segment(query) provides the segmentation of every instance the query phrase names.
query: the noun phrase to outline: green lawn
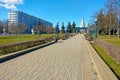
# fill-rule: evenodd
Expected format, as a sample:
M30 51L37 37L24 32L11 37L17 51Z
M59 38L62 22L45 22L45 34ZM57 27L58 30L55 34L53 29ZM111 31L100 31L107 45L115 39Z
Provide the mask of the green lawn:
M112 44L120 47L120 41L119 37L118 39L116 35L114 36L109 37L108 35L99 35L99 39L102 39L106 41L107 42L111 43Z
M120 80L120 64L117 64L116 61L111 58L98 46L94 44L92 44L92 45L98 53L103 59L107 64L113 71L119 79Z
M0 45L13 43L26 41L39 39L42 38L51 37L55 37L57 35L55 34L41 34L41 36L37 35L25 35L11 36L0 36ZM60 34L59 38L60 37L64 35L65 34Z

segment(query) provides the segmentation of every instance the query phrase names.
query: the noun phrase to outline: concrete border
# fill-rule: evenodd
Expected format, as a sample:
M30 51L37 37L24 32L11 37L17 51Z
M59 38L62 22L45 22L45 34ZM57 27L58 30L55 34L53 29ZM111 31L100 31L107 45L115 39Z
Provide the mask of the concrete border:
M100 80L118 80L118 79L111 69L109 67L104 61L101 57L100 55L99 57L99 55L89 42L86 43L89 48L88 49L90 56L95 67L95 69L97 73Z
M26 54L35 50L48 46L55 43L55 41L51 41L53 42L44 43L44 44L33 47L22 50L21 51L15 52L1 56L0 57L0 63L2 63L15 58L22 55Z

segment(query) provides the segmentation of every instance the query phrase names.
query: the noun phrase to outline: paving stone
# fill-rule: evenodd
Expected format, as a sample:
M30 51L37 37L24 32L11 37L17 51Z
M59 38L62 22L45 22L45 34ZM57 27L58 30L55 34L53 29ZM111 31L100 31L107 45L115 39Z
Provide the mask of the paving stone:
M104 75L113 75L110 77L114 79L112 80L117 80L113 74L111 72L103 61L99 57L94 50L91 50L91 46L89 45L88 47L88 44L83 35L81 34L79 34L67 40L61 40L56 43L51 45L37 50L21 56L8 61L0 64L0 80L100 80L99 76L104 76L101 74L107 73ZM103 77L102 80L110 80L109 78ZM100 60L96 60L95 57L99 59ZM100 68L103 67L104 71ZM95 60L97 61L94 61Z

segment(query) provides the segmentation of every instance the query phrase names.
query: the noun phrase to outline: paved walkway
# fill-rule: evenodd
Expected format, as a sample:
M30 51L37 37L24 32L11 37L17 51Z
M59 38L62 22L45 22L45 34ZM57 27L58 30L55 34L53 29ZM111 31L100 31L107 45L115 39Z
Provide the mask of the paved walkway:
M84 40L84 36L79 34L67 40L62 41L62 40L57 43L54 44L38 50L32 52L21 56L16 58L0 64L0 80L117 80L113 73L110 70L97 54L87 41Z

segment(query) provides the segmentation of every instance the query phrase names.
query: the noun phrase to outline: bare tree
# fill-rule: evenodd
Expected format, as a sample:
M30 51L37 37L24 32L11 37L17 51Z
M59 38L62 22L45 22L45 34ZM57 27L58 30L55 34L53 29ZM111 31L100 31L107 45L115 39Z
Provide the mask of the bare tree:
M3 24L4 23L0 22L0 33L3 33Z
M111 19L112 7L112 1L110 0L108 0L105 5L107 12L108 10L107 14L108 12L106 20L108 18L107 26L110 28L108 28L109 30L109 36L111 36L110 29L111 31Z
M119 11L120 5L120 0L107 0L106 5L105 3L105 8L108 15L109 13L109 19L108 17L109 21L109 37L111 34L111 30L113 30L113 35L114 33L114 31L118 28L118 32L119 32L119 27L118 27L119 25L119 21L120 9ZM113 24L113 22L114 22L114 23ZM117 25L117 28L116 27Z
M38 33L52 33L53 31L53 27L46 26L41 24L39 25L39 24L34 27L34 31Z
M53 27L47 27L47 32L49 33L53 33Z
M19 31L20 33L24 33L28 28L28 26L24 23L19 23Z
M8 33L8 21L4 21L4 27L5 33Z
M40 37L40 32L41 32L43 27L41 25L37 24L36 26L35 24L34 31L38 34L39 34Z
M2 33L6 34L6 31L8 34L8 22L4 20L2 21L0 21L0 33Z
M117 12L116 10L117 16L117 22L118 34L118 38L120 38L120 0L117 0Z
M107 0L105 4L105 7L103 8L102 9L103 12L98 13L97 11L93 16L91 21L89 22L94 23L95 18L99 19L98 20L98 24L99 30L103 31L104 29L106 34L107 31L107 35L108 33L110 37L112 32L114 36L115 32L116 34L116 30L118 30L118 35L120 38L120 0Z
M10 33L15 34L17 35L19 31L19 29L18 24L14 23L10 25L9 24L8 30Z
M96 11L96 13L95 11L91 17L91 21L90 19L89 23L95 23L95 19L97 19L99 12L100 11Z
M46 31L46 26L42 25L41 26L42 33L45 33Z
M50 27L49 31L50 29L50 33L55 33L55 28L51 27Z
M114 35L114 30L116 26L116 19L117 21L115 14L114 13L110 13L110 12L106 14L106 19L105 20L106 24L106 28L110 29L109 30L109 36L111 36L111 32L113 32Z

